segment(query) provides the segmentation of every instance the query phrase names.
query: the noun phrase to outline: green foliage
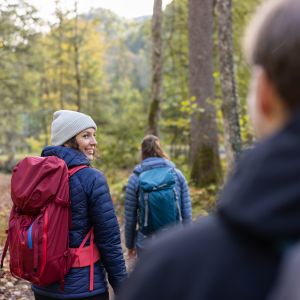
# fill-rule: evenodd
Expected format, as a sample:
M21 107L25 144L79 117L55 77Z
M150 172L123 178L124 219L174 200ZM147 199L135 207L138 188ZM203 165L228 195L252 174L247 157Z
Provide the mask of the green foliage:
M172 144L189 144L189 135L190 119L191 113L195 106L193 99L189 99L188 92L188 9L187 0L174 0L166 9L164 15L163 33L164 47L164 62L163 85L163 90L162 119L161 124L163 135L168 137L167 141Z
M35 82L36 78L36 74L32 71L35 65L33 58L32 60L33 46L39 33L34 30L39 24L35 16L35 9L27 4L23 2L19 4L9 4L9 1L2 1L0 5L0 54L1 58L0 63L0 102L1 106L0 121L0 130L2 134L0 136L0 152L4 152L12 154L18 149L22 147L26 133L23 129L24 114L25 108L35 101L37 95Z
M126 168L134 165L139 159L138 153L139 153L140 142L144 133L144 127L146 115L143 110L142 99L140 92L132 87L130 82L128 80L124 80L122 86L112 92L111 99L114 109L110 117L110 126L105 126L102 131L100 126L100 139L99 146L101 150L103 162L106 166L115 168L117 166L122 168Z
M77 25L73 16L67 12L56 10L57 20L46 33L35 32L32 28L38 28L33 22L39 24L34 15L34 9L28 6L19 14L19 5L8 6L3 4L1 8L0 26L1 32L0 40L2 60L0 72L1 100L2 107L0 124L3 134L0 138L0 144L8 146L0 148L2 153L40 151L42 147L48 144L50 127L53 111L60 109L77 109L76 94L78 88L75 75L75 41L78 45L79 55L82 105L81 110L92 115L99 126L99 143L102 154L102 161L110 167L123 167L132 166L138 159L138 150L140 141L143 135L148 99L150 68L146 53L148 45L147 36L150 26L149 20L126 21L106 10L97 10L87 15L80 16ZM77 32L75 36L75 25Z
M19 152L40 152L39 148L49 144L52 113L58 109L77 109L76 98L77 88L74 55L74 43L78 42L79 54L82 104L81 110L91 115L99 126L98 137L101 156L100 166L111 168L131 168L140 159L139 152L140 142L145 132L150 99L151 57L150 47L151 17L132 20L124 19L105 9L95 9L86 14L78 16L78 27L76 36L74 14L56 9L56 19L47 32L39 32L41 21L37 18L35 9L21 0L9 5L9 0L3 0L0 5L0 102L1 106L0 119L0 154L7 154ZM163 27L164 59L163 82L163 102L161 106L161 119L160 123L162 140L168 149L171 157L182 169L187 169L189 146L191 113L198 111L194 99L189 97L188 90L188 0L175 0L165 9ZM241 119L243 142L251 142L253 135L246 109L246 100L249 78L248 67L242 55L240 44L244 29L251 13L260 0L239 1L233 0L233 20L236 70L239 94L241 101ZM214 74L216 82L216 98L220 99L219 86L219 75L217 67ZM221 116L218 109L217 115L220 133L222 129ZM219 102L214 98L213 102L219 110Z
M200 216L204 216L214 211L215 209L218 190L217 186L212 184L213 185L210 185L205 188L200 188L190 187L190 192L192 204L193 211L193 218L196 218Z
M237 85L240 101L240 121L242 137L243 144L251 144L253 139L253 132L248 115L247 108L247 98L250 75L250 71L249 67L246 62L242 52L242 48L243 38L245 31L246 26L250 20L251 16L257 7L261 0L253 0L245 1L233 0L233 20L234 42L234 55L236 70Z

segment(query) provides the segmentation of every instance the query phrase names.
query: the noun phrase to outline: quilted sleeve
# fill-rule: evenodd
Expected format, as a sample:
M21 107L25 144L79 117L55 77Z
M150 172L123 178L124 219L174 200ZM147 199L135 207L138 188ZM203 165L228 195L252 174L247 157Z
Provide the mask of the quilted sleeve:
M188 185L186 180L184 176L180 170L176 169L176 172L178 176L179 180L180 187L181 193L181 209L182 217L185 222L188 222L192 220L192 211L190 194Z
M94 169L93 170L96 174L90 189L89 214L93 223L95 236L95 242L101 253L101 260L107 272L109 281L115 292L120 284L127 276L125 264L121 246L119 225L117 220L112 201L108 185L105 176L100 172Z
M126 246L129 250L135 247L136 230L137 222L138 197L138 178L136 174L132 174L129 179L128 183L126 187L125 206L125 240Z

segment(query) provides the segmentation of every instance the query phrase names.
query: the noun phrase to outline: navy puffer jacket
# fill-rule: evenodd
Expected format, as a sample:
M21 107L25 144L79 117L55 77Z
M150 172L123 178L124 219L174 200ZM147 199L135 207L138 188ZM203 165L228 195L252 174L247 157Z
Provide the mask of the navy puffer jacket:
M188 222L192 220L192 213L191 202L188 185L184 176L180 170L176 168L174 164L169 160L163 158L155 157L152 157L145 159L139 164L135 167L133 172L130 177L126 188L125 207L125 234L126 246L129 250L135 247L142 248L143 241L145 237L140 232L136 230L137 225L138 213L138 193L139 195L138 186L138 177L141 172L147 170L155 168L164 167L168 166L174 168L176 173L176 184L178 188L180 196L180 204L181 214L184 222Z
M72 223L69 235L69 243L71 248L77 248L80 244L92 226L94 226L95 242L101 254L101 259L94 265L94 289L91 293L89 290L89 267L77 268L72 268L65 278L64 292L60 290L59 283L43 288L35 286L32 287L35 293L42 295L63 299L78 298L84 298L108 292L106 273L107 271L109 281L115 292L123 280L127 277L125 264L120 242L120 234L118 222L115 213L106 179L103 173L94 168L85 168L80 170L71 177L70 184ZM43 149L42 156L56 156L64 160L69 168L80 165L90 165L88 158L81 152L71 148L60 146L50 146Z

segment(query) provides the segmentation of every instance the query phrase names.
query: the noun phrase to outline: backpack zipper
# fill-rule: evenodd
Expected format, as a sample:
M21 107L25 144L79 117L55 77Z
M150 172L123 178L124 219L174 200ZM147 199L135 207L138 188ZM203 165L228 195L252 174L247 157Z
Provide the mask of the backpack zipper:
M147 227L148 225L148 218L149 210L148 197L148 193L146 193L144 194L145 208L145 215L144 226Z
M180 210L179 199L178 194L176 189L174 186L173 190L175 194L176 202L176 206L178 211L179 217L180 222L182 222L183 218L182 220L181 208Z
M38 258L39 253L38 252L38 227L37 229L35 225L32 230L33 240L33 272L36 273L37 273L38 269L38 263L39 259ZM38 220L34 220L37 221L38 223Z
M32 224L30 226L28 230L28 242L27 240L28 244L28 248L30 249L33 249L32 237L32 233L33 221Z

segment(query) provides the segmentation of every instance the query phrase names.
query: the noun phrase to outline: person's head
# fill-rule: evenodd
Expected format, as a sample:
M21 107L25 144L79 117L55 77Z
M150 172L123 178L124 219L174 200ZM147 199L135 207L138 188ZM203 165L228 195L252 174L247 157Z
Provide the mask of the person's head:
M143 160L150 157L159 157L163 158L168 159L168 155L163 151L161 146L160 143L159 138L153 135L146 135L143 139L141 145L141 152L142 160Z
M96 146L97 144L95 136L97 128L95 123L90 116L79 112L67 110L59 110L54 113L51 128L51 144L55 146L60 145L73 148L78 150L85 154L91 161L94 158Z
M248 101L250 115L255 129L259 137L265 137L273 133L283 127L286 122L294 112L300 108L300 16L300 0L269 0L260 7L247 29L244 44L246 57L252 69L252 81Z

